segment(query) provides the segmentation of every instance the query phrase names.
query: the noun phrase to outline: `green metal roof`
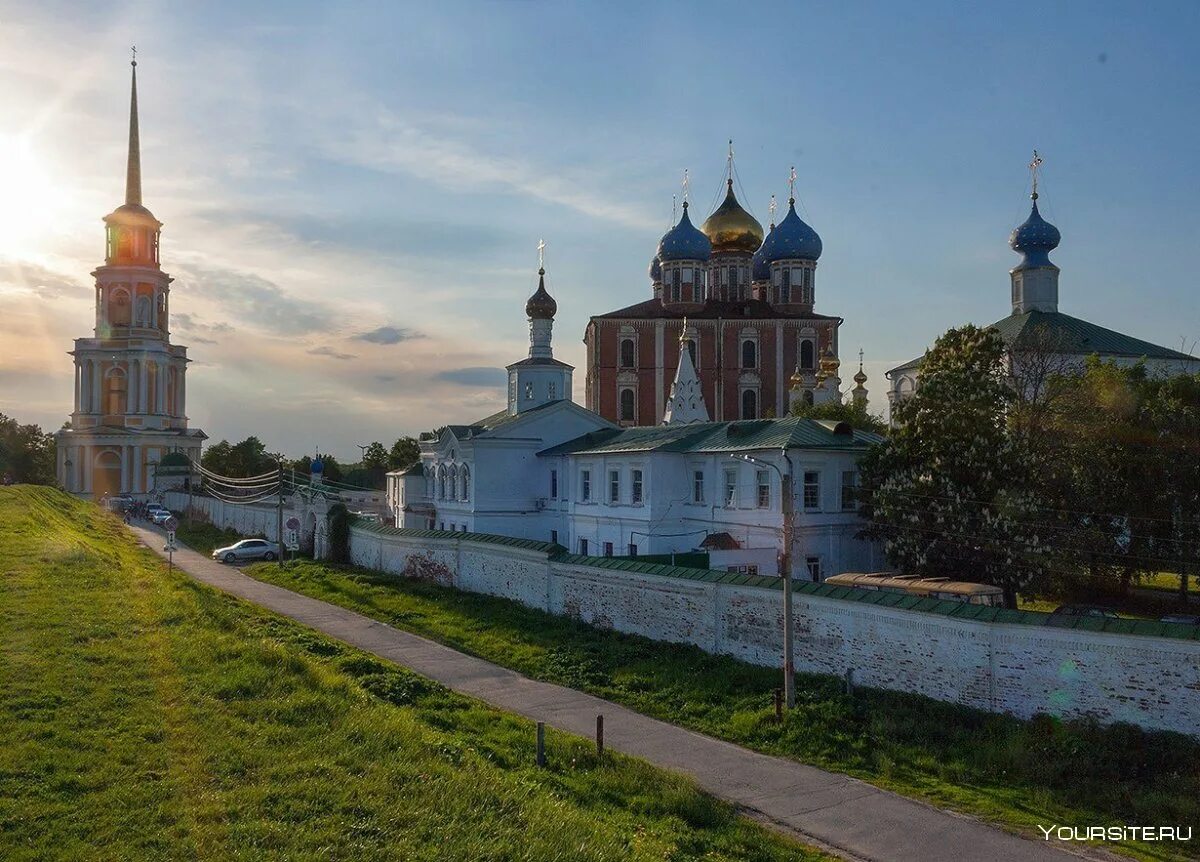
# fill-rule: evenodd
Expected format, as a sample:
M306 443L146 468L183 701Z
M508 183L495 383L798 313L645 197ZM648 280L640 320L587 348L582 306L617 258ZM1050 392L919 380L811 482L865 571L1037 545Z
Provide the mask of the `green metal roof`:
M542 451L538 455L593 454L657 451L676 452L714 452L793 448L864 449L883 438L870 432L850 428L844 423L795 417L783 418L612 429L602 429Z
M1032 311L1022 314L1014 314L992 324L1007 344L1019 346L1032 343L1044 333L1059 341L1053 343L1060 345L1057 349L1069 353L1112 355L1135 358L1199 361L1196 357L1132 337L1059 312Z
M891 607L979 622L1036 626L1059 629L1074 629L1200 641L1200 626L1152 621L1079 616L1073 617L1058 616L1043 612L1016 610L920 597L880 590L871 590L804 581L793 581L793 594ZM381 525L356 516L352 521L354 528L382 535L481 542L545 553L548 560L565 564L674 578L699 583L720 583L779 591L783 581L777 576L762 576L642 562L629 558L588 556L572 554L558 544L489 534L399 528Z

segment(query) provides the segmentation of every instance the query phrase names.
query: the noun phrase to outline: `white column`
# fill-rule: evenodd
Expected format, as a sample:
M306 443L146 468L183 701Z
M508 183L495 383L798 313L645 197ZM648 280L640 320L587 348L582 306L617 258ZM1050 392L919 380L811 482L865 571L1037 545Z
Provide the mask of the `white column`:
M81 491L88 493L92 491L92 471L91 466L93 454L91 445L82 447L82 457L80 460L80 468L83 472L81 478Z
M80 388L81 374L80 365L77 359L74 365L74 412L79 412L81 408L81 392Z
M186 400L186 364L181 364L177 377L178 383L178 390L176 403L177 409L177 414L181 419L186 417L186 412L185 408Z
M159 366L158 373L159 380L157 390L157 407L156 412L161 414L166 412L166 388L168 379L166 365L164 364Z
M132 486L130 490L135 493L139 493L143 492L142 471L143 449L139 446L135 445L130 447L132 460Z
M148 397L148 368L144 359L139 362L139 412L144 414L149 412Z
M120 492L125 494L129 489L129 464L131 456L130 451L132 447L128 446L120 446L120 453L121 460L120 471Z
M102 387L101 364L98 360L92 359L92 384L90 412L95 413L99 413L103 412L102 401Z

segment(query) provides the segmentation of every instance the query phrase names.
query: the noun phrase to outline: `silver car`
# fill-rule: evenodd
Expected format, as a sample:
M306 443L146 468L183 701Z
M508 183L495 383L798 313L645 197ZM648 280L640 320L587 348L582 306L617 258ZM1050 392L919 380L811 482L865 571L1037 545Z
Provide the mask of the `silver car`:
M243 539L235 544L214 550L211 555L214 560L230 563L252 560L265 560L269 561L277 559L279 554L279 547L277 543L269 542L264 539Z

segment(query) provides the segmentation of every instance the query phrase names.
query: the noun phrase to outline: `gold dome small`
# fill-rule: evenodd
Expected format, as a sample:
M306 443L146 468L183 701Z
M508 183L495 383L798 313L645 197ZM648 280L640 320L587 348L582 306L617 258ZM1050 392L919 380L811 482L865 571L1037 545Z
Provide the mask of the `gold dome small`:
M790 389L800 388L805 383L805 377L798 366L789 379Z
M819 366L821 374L826 377L835 376L840 366L840 362L834 354L832 350L831 346L827 346L821 355Z
M725 200L703 223L701 230L710 240L713 253L737 251L752 254L762 245L764 234L761 224L739 204L734 193L731 178L727 183L727 194Z

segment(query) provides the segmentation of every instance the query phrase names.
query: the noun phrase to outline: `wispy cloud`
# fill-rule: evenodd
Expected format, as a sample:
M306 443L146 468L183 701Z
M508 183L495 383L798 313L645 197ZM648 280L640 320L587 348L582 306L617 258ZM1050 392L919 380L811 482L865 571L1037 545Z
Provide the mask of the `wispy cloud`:
M466 386L491 386L502 387L506 379L506 373L504 369L495 367L467 367L443 371L435 375L436 379Z
M321 346L306 351L309 355L326 357L338 360L351 360L357 358L356 354L346 353L338 351L328 346Z
M235 322L238 328L257 329L280 335L298 335L312 333L326 328L331 317L330 311L317 303L287 294L276 284L258 275L229 269L191 264L182 265L176 264L177 282L185 286L191 294L207 299L220 309L225 317Z
M0 260L0 282L28 291L42 298L53 299L65 296L80 296L90 292L88 288L69 275L48 268L32 262L5 258Z
M422 337L419 334L408 329L392 326L382 326L375 329L355 335L353 339L381 345L393 345L409 339Z

